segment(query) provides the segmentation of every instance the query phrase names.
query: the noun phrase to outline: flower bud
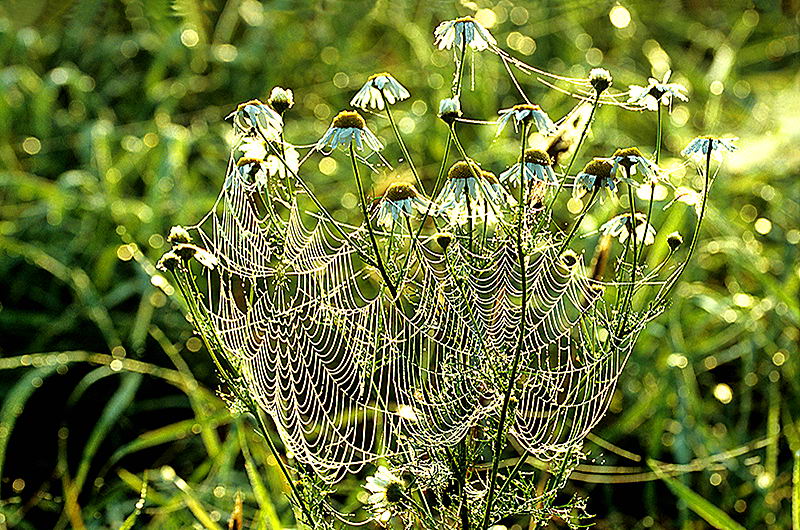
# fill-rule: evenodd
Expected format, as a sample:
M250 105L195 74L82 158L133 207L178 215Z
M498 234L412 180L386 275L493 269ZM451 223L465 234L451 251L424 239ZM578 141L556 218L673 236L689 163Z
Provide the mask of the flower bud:
M667 242L669 247L673 252L677 250L683 243L683 238L679 232L674 232L669 234L667 238Z

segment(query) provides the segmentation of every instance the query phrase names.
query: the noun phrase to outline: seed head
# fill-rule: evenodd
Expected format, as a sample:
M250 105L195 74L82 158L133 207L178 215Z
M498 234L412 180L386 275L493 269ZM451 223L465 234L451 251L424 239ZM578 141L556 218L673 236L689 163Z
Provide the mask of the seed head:
M630 157L634 156L643 158L641 151L636 147L631 147L623 149L617 149L612 156L612 158L621 157Z
M237 111L243 111L245 107L250 105L259 106L264 104L261 101L257 99L253 99L246 102L242 103L237 106Z
M161 257L156 266L157 269L163 271L163 272L172 271L179 265L180 259L176 253L172 251L168 251Z
M397 503L405 498L405 494L403 491L403 485L397 482L390 482L386 487L386 500L390 503Z
M486 171L480 171L480 176L485 180L491 184L498 184L499 182L498 178L497 177L493 172L484 170Z
M446 98L441 100L440 102L438 115L443 121L449 125L453 123L458 118L462 116L461 106L458 97Z
M173 246L172 252L180 258L185 261L187 261L194 257L199 248L193 244L185 243L181 243Z
M601 178L610 178L611 174L612 164L607 159L595 158L584 166L583 172Z
M578 257L573 250L566 250L562 255L560 259L562 264L567 268L570 269L578 262Z
M279 87L274 87L271 92L268 101L269 104L277 113L282 114L294 105L293 93L290 89L286 89Z
M549 155L544 151L536 149L529 149L525 151L524 160L527 163L531 163L538 164L544 166L552 166L552 161Z
M436 243L443 249L441 250L446 250L452 240L452 234L448 232L438 233L435 237Z
M393 183L385 190L384 196L391 201L398 201L416 197L418 195L417 191L413 185L404 183Z
M167 240L170 244L190 243L192 239L188 231L184 227L180 226L173 226L170 230Z
M612 83L612 76L608 70L601 68L593 68L589 74L589 82L595 90L598 95L610 87Z
M332 126L336 128L352 128L363 129L366 127L366 123L359 113L355 111L342 111L333 119Z
M667 240L668 245L670 249L674 252L681 246L683 242L683 238L681 234L677 231L668 235Z
M451 179L455 179L459 178L464 179L469 178L473 178L477 175L481 175L482 171L479 165L470 159L469 163L464 161L459 161L452 165L448 173L448 177Z

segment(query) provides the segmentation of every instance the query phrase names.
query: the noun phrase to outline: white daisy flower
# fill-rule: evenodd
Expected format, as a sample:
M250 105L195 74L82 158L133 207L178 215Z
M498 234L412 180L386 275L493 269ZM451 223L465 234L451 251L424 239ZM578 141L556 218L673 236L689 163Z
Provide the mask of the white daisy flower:
M685 157L703 157L707 155L710 149L713 157L721 155L723 151L731 152L735 151L738 147L733 143L739 139L735 137L729 138L721 138L710 136L703 136L693 139L680 154Z
M239 105L236 110L227 116L226 119L233 119L234 128L237 134L246 137L262 136L268 140L278 140L283 126L283 121L280 115L275 112L269 105L265 104L255 99Z
M377 216L377 224L387 230L391 230L395 221L402 216L410 217L415 211L423 214L429 210L430 202L423 197L421 197L413 185L404 183L393 183L385 191L380 201Z
M438 116L446 123L450 124L458 118L462 117L461 105L458 96L451 98L445 98L440 101Z
M265 159L265 167L270 177L281 179L291 178L299 172L299 165L300 157L298 151L293 147L289 146L284 149L285 156L283 162L277 155L273 154L268 155ZM287 171L287 165L289 166Z
M602 225L599 230L602 234L617 238L622 244L627 240L631 233L631 216L629 211L613 218ZM636 226L635 231L637 243L641 244L643 240L645 245L650 245L654 243L656 232L655 228L647 222L647 215L637 211L634 217Z
M623 149L617 149L612 156L613 162L611 172L611 176L630 183L627 177L635 175L639 172L647 183L654 183L658 181L660 170L655 164L644 156L639 149L634 147ZM627 169L627 173L623 172L619 175L617 172L620 166Z
M374 476L367 476L365 487L370 493L367 502L376 519L380 524L385 525L390 520L397 508L399 503L406 497L404 490L406 486L404 482L390 471L384 466L380 466Z
M658 109L659 102L666 106L671 106L674 97L684 102L688 101L687 90L684 86L678 83L667 83L672 71L667 71L662 81L656 79L651 77L647 86L644 87L636 85L629 86L629 95L628 102L645 107L646 109L654 111Z
M331 126L317 143L315 148L320 149L329 146L333 149L340 145L348 148L354 141L356 147L362 151L364 143L375 152L383 149L383 145L373 133L368 129L364 120L356 111L342 111L334 118Z
M557 185L558 181L552 167L552 161L550 157L546 152L535 149L530 149L525 152L524 161L524 172L526 184L534 181L552 185ZM509 181L512 186L519 186L520 177L520 162L518 161L499 175L499 181L504 182Z
M439 206L439 212L447 215L450 223L458 225L466 224L471 218L473 221L480 220L493 225L502 215L502 206L515 203L513 199L503 188L492 172L484 171L473 161L466 162L458 161L449 169L448 178L436 199Z
M606 158L595 158L585 166L583 170L576 175L572 193L573 197L580 198L588 192L594 191L595 189L604 190L606 194L613 195L617 188L617 179L611 175L612 163L610 159Z
M547 114L543 111L539 105L533 104L520 104L508 109L499 110L498 128L496 134L499 136L509 120L513 117L515 132L518 131L518 125L533 120L538 131L545 136L553 135L556 131L555 125Z
M468 16L452 20L441 22L434 31L435 43L439 49L451 49L454 45L460 50L465 44L476 51L481 51L497 45L495 38L481 24L471 17Z
M384 100L391 105L398 101L404 100L410 97L408 90L404 87L391 75L385 72L378 74L372 75L352 99L350 104L358 108L384 110Z

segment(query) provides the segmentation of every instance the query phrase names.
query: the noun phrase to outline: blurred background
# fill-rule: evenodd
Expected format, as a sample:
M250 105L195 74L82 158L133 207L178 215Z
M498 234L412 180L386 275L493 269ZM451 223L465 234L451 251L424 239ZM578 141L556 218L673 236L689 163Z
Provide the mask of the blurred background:
M152 266L167 248L164 235L173 224L192 224L210 209L222 184L232 133L223 119L240 102L266 95L275 84L293 89L297 105L287 114L286 139L301 145L315 142L370 74L388 70L413 94L394 111L426 183L432 183L447 133L435 115L439 99L449 94L453 52L434 51L432 32L438 22L471 14L489 28L503 48L527 62L561 75L582 77L597 65L611 70L618 91L673 70L672 80L688 86L691 101L676 105L665 121L663 164L674 168L673 183L700 188L694 168L679 166L678 153L693 136L705 133L738 136L740 149L726 160L715 184L697 252L668 311L642 334L607 415L585 446L592 459L575 471L565 493L586 496L598 528L707 528L708 515L724 515L746 528L790 528L794 469L800 459L800 362L798 358L800 203L800 90L797 0L624 2L568 0L562 2L416 1L94 0L7 0L0 5L0 467L0 526L19 528L116 528L135 517L135 526L158 528L224 528L240 493L246 528L277 528L294 524L275 462L244 417L230 416L203 346L184 317L172 286ZM602 107L577 164L632 144L653 151L656 114ZM519 102L497 57L477 53L462 102L467 116L493 120L497 110ZM336 153L329 157L316 154L304 165L306 178L340 220L359 220L346 160ZM493 127L462 127L470 153L496 173L513 161L517 141L509 136L495 140ZM576 101L520 73L526 92L556 119L574 107ZM388 143L386 155L397 166L400 154L385 118L368 115L369 126ZM360 480L354 476L339 487L343 511L359 511ZM669 223L688 237L694 217L686 209ZM671 464L669 481L650 471L652 462ZM381 193L383 176L376 175L371 192ZM604 222L602 208L585 226Z

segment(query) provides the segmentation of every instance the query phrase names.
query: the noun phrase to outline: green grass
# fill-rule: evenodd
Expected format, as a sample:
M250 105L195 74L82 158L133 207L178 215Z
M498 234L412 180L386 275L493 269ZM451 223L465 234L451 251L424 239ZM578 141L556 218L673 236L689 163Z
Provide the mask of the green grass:
M368 75L387 69L412 91L412 100L397 107L396 120L410 131L408 144L426 183L434 178L447 133L432 113L449 88L450 55L432 50L432 29L438 21L473 12L468 5L426 2L272 2L262 10L253 0L12 2L0 6L0 406L0 518L16 528L225 527L238 491L242 494L246 528L273 528L293 524L285 482L250 420L230 413L218 394L214 367L184 318L183 303L152 265L166 249L163 237L172 224L193 224L211 207L224 177L229 126L221 120L238 102L265 95L274 84L293 88L297 102L286 123L287 139L303 145L315 141ZM610 2L476 3L494 10L497 21L492 30L501 45L529 62L566 75L584 75L597 59L614 74L616 88L642 82L668 59L676 79L690 87L691 103L677 106L665 122L664 159L671 165L686 142L698 133L736 134L741 149L719 171L697 253L670 307L641 337L605 418L586 447L593 459L577 469L566 491L587 496L598 528L702 528L709 524L788 528L797 517L800 383L797 349L800 323L798 254L800 143L797 16L777 2L758 2L754 11L721 4L715 9L672 1L655 10L650 3L628 2L633 24L622 31L609 24ZM631 144L653 149L654 116L601 107L594 128L604 130L589 142L576 164ZM499 62L483 55L475 60L475 91L463 96L470 115L491 119L497 109L517 103ZM341 220L358 221L358 208L344 208L353 193L347 165L313 157L307 176L323 201ZM485 128L465 129L466 140L486 146L474 154L498 160L517 148ZM525 89L556 117L566 112L574 102L523 75ZM663 230L690 233L689 208L657 218ZM356 512L359 480L351 478L339 487L344 510ZM392 138L388 122L369 116L370 126L382 139ZM675 184L695 184L691 168ZM498 82L503 90L493 93L480 89ZM401 152L392 144L388 155L395 163Z

